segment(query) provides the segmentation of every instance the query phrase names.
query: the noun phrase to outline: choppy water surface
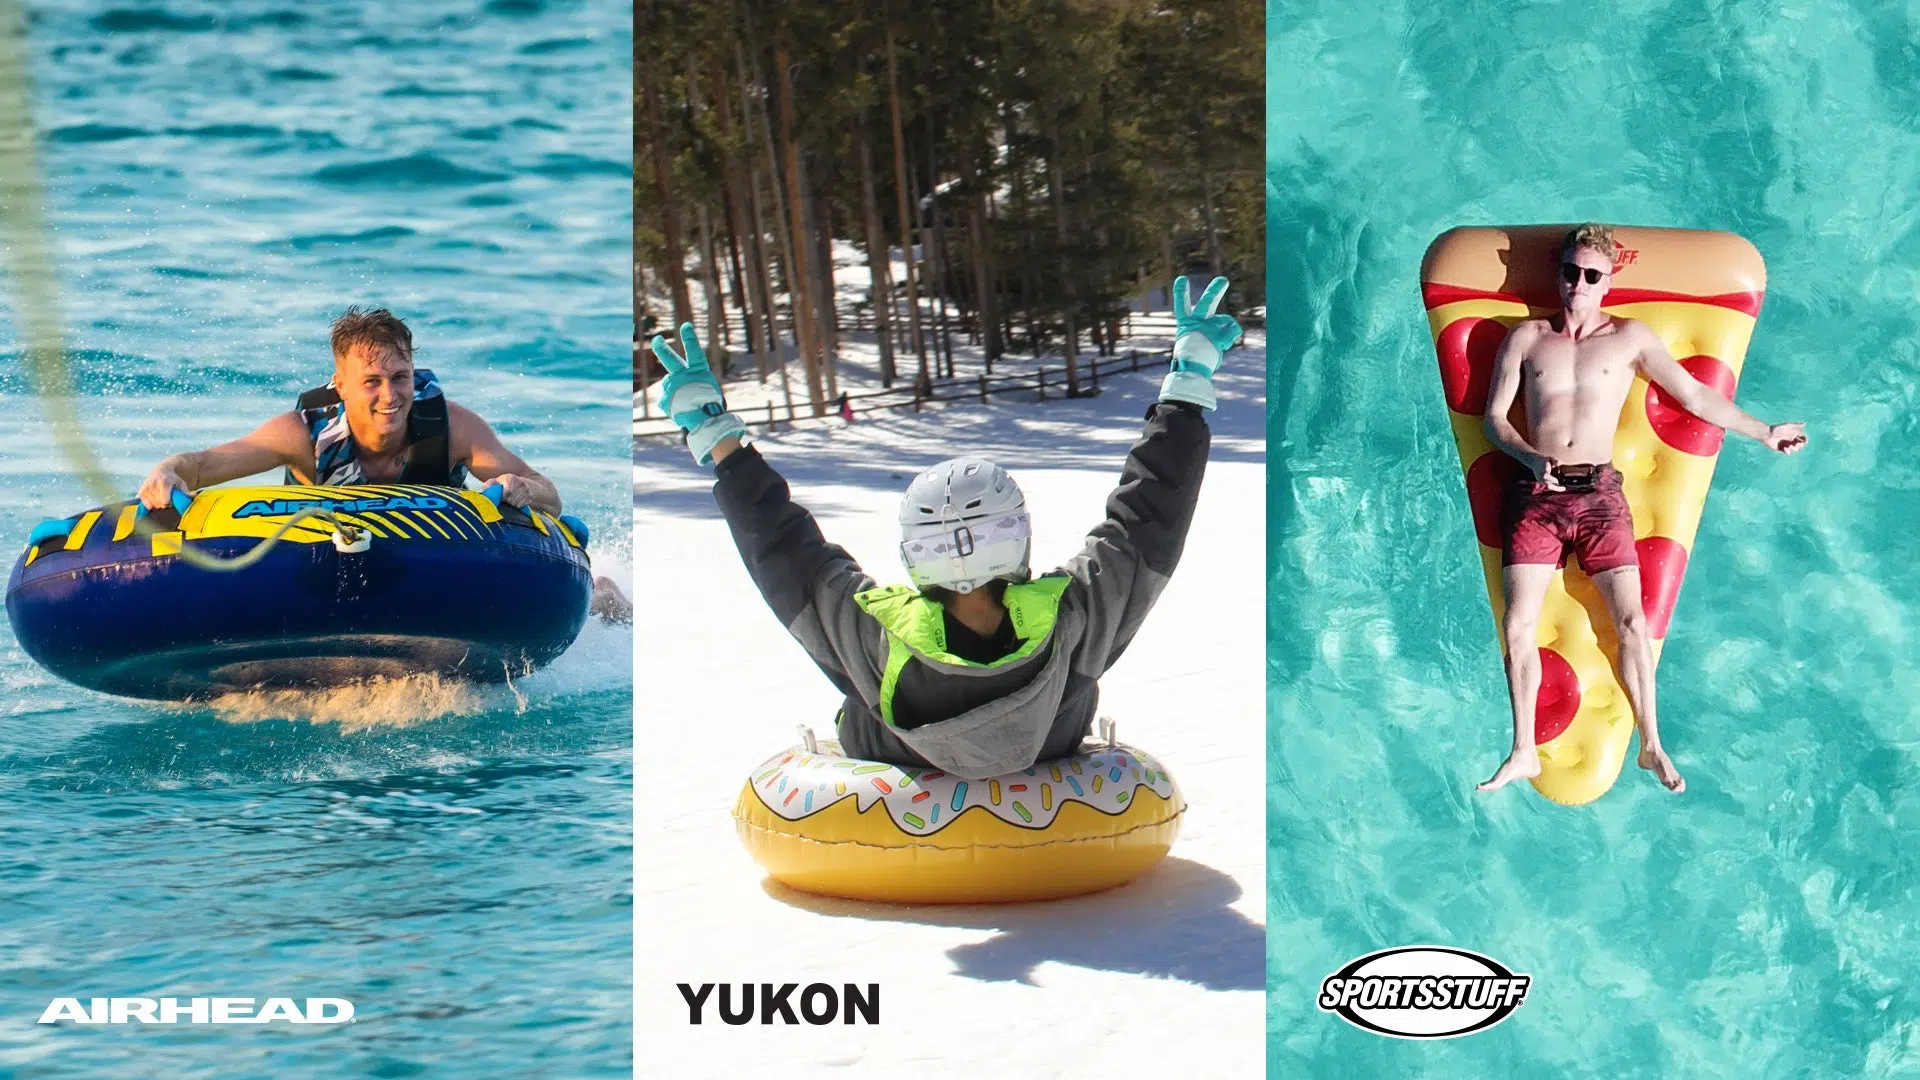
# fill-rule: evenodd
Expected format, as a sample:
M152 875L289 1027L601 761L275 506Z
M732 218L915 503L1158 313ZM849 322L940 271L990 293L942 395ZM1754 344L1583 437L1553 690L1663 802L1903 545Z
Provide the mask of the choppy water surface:
M1920 1074L1920 999L1913 988L1919 924L1920 700L1920 468L1916 299L1920 294L1920 82L1911 9L1895 4L1681 3L1274 5L1269 10L1270 345L1271 397L1269 1059L1273 1076L1897 1077ZM1737 400L1760 417L1810 423L1811 449L1786 460L1736 437L1724 451L1659 672L1662 730L1690 787L1674 798L1629 763L1614 791L1587 808L1559 808L1524 787L1481 798L1471 788L1501 760L1511 736L1500 659L1417 282L1424 247L1449 225L1585 220L1737 230L1769 261L1770 287ZM1427 943L1477 948L1536 978L1529 1001L1498 1029L1442 1043L1379 1039L1314 1008L1319 980L1374 947Z
M393 682L320 696L260 695L174 708L102 697L53 680L0 628L0 1069L7 1075L626 1075L630 1068L631 634L595 623L558 663L510 689ZM327 322L349 303L388 305L411 322L422 363L558 487L595 534L595 572L630 581L628 452L630 5L555 1L71 4L34 6L29 45L82 412L95 448L128 492L159 457L238 436L328 376ZM356 1002L357 1022L335 1029L41 1028L33 1022L53 996L338 996ZM8 311L0 365L0 534L11 557L33 522L91 504L58 457L20 366Z

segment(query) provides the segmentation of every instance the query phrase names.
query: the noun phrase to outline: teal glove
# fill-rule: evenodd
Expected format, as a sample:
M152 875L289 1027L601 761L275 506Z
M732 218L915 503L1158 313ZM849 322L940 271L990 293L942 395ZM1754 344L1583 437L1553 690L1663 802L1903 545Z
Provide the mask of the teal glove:
M688 448L699 465L711 464L713 448L727 437L745 437L748 428L740 418L726 409L721 388L711 369L691 323L682 323L680 333L685 355L676 354L660 334L651 339L650 348L667 373L661 384L661 407L686 434Z
M1241 328L1233 316L1215 313L1228 287L1228 280L1221 276L1212 280L1197 305L1189 306L1189 280L1183 275L1173 282L1172 301L1176 324L1171 370L1163 382L1159 400L1186 402L1212 411L1217 405L1212 378L1224 355L1242 336Z

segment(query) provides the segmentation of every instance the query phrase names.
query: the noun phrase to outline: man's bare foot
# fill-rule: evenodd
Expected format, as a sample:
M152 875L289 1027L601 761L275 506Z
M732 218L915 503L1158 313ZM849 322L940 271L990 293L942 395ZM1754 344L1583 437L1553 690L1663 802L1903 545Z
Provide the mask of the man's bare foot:
M1663 749L1658 747L1652 748L1643 747L1640 751L1637 759L1639 767L1652 771L1665 787L1677 794L1685 791L1685 781Z
M1524 752L1516 750L1503 763L1493 777L1477 786L1476 790L1484 792L1494 791L1513 781L1536 778L1542 770L1536 749L1530 749Z

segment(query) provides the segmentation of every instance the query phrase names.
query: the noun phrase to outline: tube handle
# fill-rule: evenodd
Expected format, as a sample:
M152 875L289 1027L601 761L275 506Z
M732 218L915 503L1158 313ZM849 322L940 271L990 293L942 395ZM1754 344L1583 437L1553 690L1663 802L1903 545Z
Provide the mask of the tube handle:
M180 489L176 488L170 491L170 500L172 509L179 515L184 515L192 505L193 496ZM137 502L136 518L144 518L149 511L144 502Z

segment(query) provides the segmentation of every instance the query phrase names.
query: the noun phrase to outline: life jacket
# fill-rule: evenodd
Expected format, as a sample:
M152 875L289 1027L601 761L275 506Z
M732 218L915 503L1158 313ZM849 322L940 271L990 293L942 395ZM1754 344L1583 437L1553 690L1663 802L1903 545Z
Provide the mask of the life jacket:
M463 486L467 475L466 467L452 463L447 402L435 376L429 369L414 369L414 397L407 419L408 459L396 483L415 485ZM331 378L328 383L300 394L295 407L306 424L313 446L316 465L315 484L325 486L350 485L367 483L341 398ZM290 469L284 482L298 483Z

